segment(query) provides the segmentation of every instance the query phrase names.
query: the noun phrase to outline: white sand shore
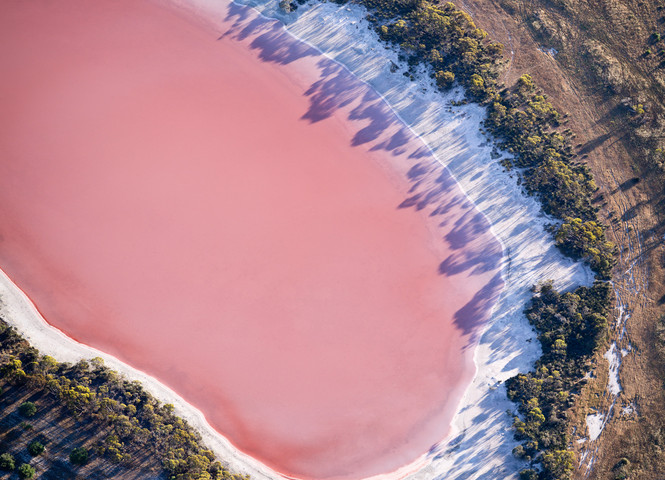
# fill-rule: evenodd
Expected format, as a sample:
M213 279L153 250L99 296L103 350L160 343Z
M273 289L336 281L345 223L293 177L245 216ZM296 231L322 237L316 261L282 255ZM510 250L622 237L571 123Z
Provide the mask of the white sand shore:
M224 437L220 435L210 426L201 412L187 402L175 392L153 377L130 366L110 355L71 339L62 332L46 322L30 299L11 280L4 272L0 271L0 316L8 323L13 326L35 347L43 354L51 356L62 362L75 363L82 359L102 358L106 366L118 372L128 379L140 381L146 390L165 404L173 404L175 412L190 423L190 425L199 431L206 445L218 454L224 462L239 472L246 473L258 479L271 478L281 478L277 473L234 448Z
M513 478L522 464L509 455L515 444L506 410L514 410L514 405L507 399L502 382L520 371L528 371L539 352L535 337L521 312L534 284L550 278L559 289L590 283L592 276L589 270L561 256L543 227L547 221L535 200L524 195L514 179L490 156L492 147L478 131L485 111L476 105L448 108L449 98L444 98L425 81L410 82L399 72L391 73L391 62L399 64L396 53L385 49L363 19L364 13L359 7L312 3L300 7L297 14L283 15L275 1L246 0L267 16L285 21L290 32L342 64L381 94L402 119L427 143L438 160L449 169L467 195L487 217L505 252L503 271L506 287L475 352L477 374L465 394L454 420L452 433L413 464L382 478L444 478L448 479ZM207 423L203 415L174 392L153 378L103 353L74 341L46 323L32 303L3 273L0 280L1 315L39 350L62 361L75 362L82 358L102 357L108 366L141 383L162 402L174 404L176 412L201 432L204 440L232 469L260 478L279 478L278 474L235 449ZM213 0L176 0L180 7L192 10L210 22L226 16L228 2Z

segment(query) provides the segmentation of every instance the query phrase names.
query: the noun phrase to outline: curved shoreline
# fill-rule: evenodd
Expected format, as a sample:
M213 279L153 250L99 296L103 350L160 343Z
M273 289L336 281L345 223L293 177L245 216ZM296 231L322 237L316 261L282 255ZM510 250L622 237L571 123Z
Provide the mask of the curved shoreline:
M500 164L500 158L493 158L494 144L480 133L486 109L474 103L454 108L449 103L463 96L459 89L446 95L439 92L422 67L416 81L407 80L401 73L407 70L396 51L385 46L364 19L366 12L363 7L311 0L287 15L272 0L234 0L234 3L253 7L263 16L280 22L287 32L341 65L377 92L398 117L428 148L432 154L451 174L464 194L487 219L504 252L502 271L504 289L474 351L476 374L464 394L452 422L449 435L414 462L394 472L372 478L402 478L427 479L442 475L449 479L495 478L497 474L513 479L525 465L511 454L517 443L513 438L511 417L505 414L506 410L516 412L516 406L508 399L502 383L519 372L528 371L540 354L535 335L522 312L532 295L531 286L550 279L557 289L564 290L593 283L594 276L588 267L562 255L544 226L553 220L543 214L536 198L528 196L509 173ZM215 0L169 0L174 4L199 16L219 12Z
M410 101L414 83L405 88L399 75L389 74L389 58L381 57L384 61L379 75L367 79L368 71L360 68L373 62L363 62L363 55L370 56L379 46L364 48L361 43L366 38L358 38L358 44L350 45L348 40L357 36L344 35L344 28L358 28L353 22L362 23L362 13L348 7L327 4L323 6L316 5L302 14L292 23L308 43L343 65L375 89L413 131L424 140L442 164L447 166L465 193L490 221L495 235L503 245L506 254L503 272L506 288L475 351L476 374L462 401L448 441L398 471L372 478L430 477L446 472L452 479L456 469L466 478L477 478L490 468L503 464L498 452L492 464L487 446L477 438L476 432L495 430L479 419L488 409L480 405L485 392L506 396L500 389L489 390L489 386L529 367L536 355L536 346L517 341L512 344L495 345L494 339L512 340L508 334L531 336L530 329L520 317L523 304L529 296L528 288L539 280L553 279L558 286L566 287L589 280L588 271L561 257L542 228L545 219L539 213L539 207L533 199L522 198L517 187L503 171L500 176L486 172L499 165L488 156L492 146L471 147L476 143L485 143L477 133L483 110L474 105L455 110L447 122L440 120L441 125L447 125L443 133L434 133L422 123L413 121L414 107L405 108L396 96L403 95L402 101ZM113 357L74 341L46 323L28 297L3 274L0 278L0 295L3 300L3 315L38 349L63 361L75 361L93 356L102 357L110 367L133 379L137 379L161 401L174 404L176 412L201 432L204 442L214 449L231 468L261 478L274 478L280 475L234 448L206 422L203 414L157 380L121 362ZM500 205L508 205L514 198L526 200L528 216L523 213L496 215L501 206L488 205L488 199L481 196L487 185L500 187L511 194ZM350 13L336 31L338 43L342 40L345 50L335 51L334 36L318 37L324 34L323 24L330 26L341 11ZM437 97L421 101L439 108L442 113L446 102L437 92ZM466 462L485 461L475 473L465 465L460 470L460 461L466 456ZM525 230L512 234L520 224L529 223L539 219L532 232ZM495 420L491 427L504 428L509 422L494 415L487 415ZM479 191L478 184L488 175L495 177ZM519 355L523 356L507 370L502 367ZM485 457L467 450L480 445ZM347 50L356 48L356 62L355 66ZM494 450L504 452L503 443L493 443ZM506 408L493 404L492 409L502 414ZM526 249L524 237L536 244ZM455 433L464 433L474 441L465 440ZM541 270L531 268L536 258ZM512 330L517 322L523 330L517 332ZM471 157L478 165L467 166ZM495 432L484 437L495 440ZM506 215L515 221L502 220ZM521 210L517 201L513 209ZM492 203L498 200L492 192ZM477 177L486 168L485 176Z
M184 419L201 434L204 443L221 456L220 461L229 466L239 473L246 473L257 479L281 478L281 475L236 449L221 435L210 426L202 412L187 402L178 394L155 378L122 362L113 356L74 340L46 321L29 297L8 277L4 271L0 270L0 314L7 323L15 328L33 346L42 354L51 356L62 362L75 363L83 359L89 360L96 357L103 358L105 365L131 380L137 380L157 399L166 404L172 404L177 415Z

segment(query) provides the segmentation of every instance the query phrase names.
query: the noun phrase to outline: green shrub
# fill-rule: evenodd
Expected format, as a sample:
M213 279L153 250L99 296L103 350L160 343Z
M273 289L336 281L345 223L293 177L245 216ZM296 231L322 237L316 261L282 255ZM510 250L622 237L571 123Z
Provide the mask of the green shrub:
M15 466L15 461L12 455L8 453L4 453L0 455L0 470L9 471L10 471L14 470Z
M584 221L579 218L573 218L567 217L555 235L556 244L567 254L575 258L580 258L585 260L595 272L605 279L609 278L611 270L615 263L615 257L616 247L605 239L605 230L603 226L594 221Z
M542 357L536 362L534 371L512 377L506 381L508 397L518 403L522 418L515 417L513 424L516 438L526 443L512 451L519 458L531 458L542 466L542 474L536 477L542 480L567 480L572 472L573 460L572 453L567 451L569 441L566 411L571 407L571 394L587 369L593 354L605 339L608 328L607 318L612 292L611 285L606 282L597 282L591 287L579 287L571 292L559 293L549 284L542 285L525 311L527 319L536 329L543 353ZM526 470L523 478L530 479L530 470Z
M77 465L82 465L88 462L89 455L88 450L82 447L78 447L73 449L69 457L71 463Z
M27 401L29 402L25 402L19 406L19 413L25 417L30 417L34 416L37 410L36 405L32 402Z
M18 472L20 478L25 479L30 479L34 477L35 473L35 469L31 466L28 464L23 464L19 465Z
M30 443L29 443L27 448L30 455L33 456L37 456L41 455L44 451L45 450L45 446L41 443L40 442L36 440Z
M520 480L537 480L538 478L538 474L535 470L531 469L527 469L520 471Z
M631 473L631 462L627 458L623 458L616 463L613 468L614 476L614 480L625 480L629 478Z

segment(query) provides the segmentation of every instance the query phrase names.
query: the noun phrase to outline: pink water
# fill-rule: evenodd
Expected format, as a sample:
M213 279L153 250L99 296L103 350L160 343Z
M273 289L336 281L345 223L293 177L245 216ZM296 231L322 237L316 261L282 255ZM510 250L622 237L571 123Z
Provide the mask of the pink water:
M222 3L219 22L202 24L157 2L133 0L4 0L0 6L0 99L0 265L33 300L50 324L159 378L204 412L210 423L237 447L283 473L303 478L353 479L388 472L414 460L447 435L452 413L473 373L472 352L476 336L500 290L500 249L482 218L423 146L372 91L341 68L247 9Z

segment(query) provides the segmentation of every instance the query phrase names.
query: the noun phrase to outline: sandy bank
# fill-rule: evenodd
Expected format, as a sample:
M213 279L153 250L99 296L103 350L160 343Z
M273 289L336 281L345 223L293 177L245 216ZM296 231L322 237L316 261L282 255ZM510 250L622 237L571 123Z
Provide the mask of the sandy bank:
M140 381L146 390L162 402L173 404L178 415L185 419L201 433L204 443L220 455L224 462L240 472L246 473L258 479L273 478L281 478L277 473L232 447L230 443L215 431L209 424L202 413L173 391L154 378L122 362L110 355L75 341L47 323L32 302L7 276L4 272L0 271L0 314L2 318L17 329L25 338L43 354L52 356L62 362L75 363L82 359L102 358L107 366L115 370L129 379Z

